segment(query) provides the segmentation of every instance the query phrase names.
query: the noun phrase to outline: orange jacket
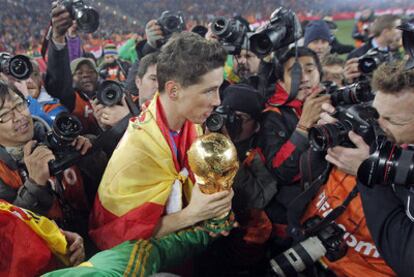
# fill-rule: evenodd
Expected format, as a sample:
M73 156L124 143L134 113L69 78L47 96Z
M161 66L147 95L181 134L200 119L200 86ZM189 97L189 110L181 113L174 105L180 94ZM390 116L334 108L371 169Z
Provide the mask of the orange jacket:
M356 277L367 276L379 277L386 276L397 276L380 256L367 227L359 193L350 203L342 215L335 220L339 227L343 228L345 231L344 239L349 247L346 256L335 262L331 262L324 257L323 262L338 276ZM318 215L323 218L333 209L342 204L345 199L356 185L356 180L354 176L348 175L335 168L333 168L325 185L321 187L316 196L308 206L305 214L302 219L305 220L313 216Z

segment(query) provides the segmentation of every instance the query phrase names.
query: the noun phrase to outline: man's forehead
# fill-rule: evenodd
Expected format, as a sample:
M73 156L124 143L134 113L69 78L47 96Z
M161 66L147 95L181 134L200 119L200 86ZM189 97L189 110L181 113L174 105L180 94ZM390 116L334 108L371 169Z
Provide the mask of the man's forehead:
M311 56L303 56L298 58L299 62L302 67L311 66L315 66L316 64L314 58ZM291 57L285 64L285 69L290 69L293 65L295 61L295 57Z
M391 93L386 93L379 91L377 93L373 103L373 106L377 109L381 116L389 117L394 115L407 114L411 114L413 111L412 106L414 103L414 88L410 91L406 91L395 94Z
M4 102L1 106L1 108L0 110L11 107L14 103L21 99L21 97L14 92L9 92L9 93L5 95Z

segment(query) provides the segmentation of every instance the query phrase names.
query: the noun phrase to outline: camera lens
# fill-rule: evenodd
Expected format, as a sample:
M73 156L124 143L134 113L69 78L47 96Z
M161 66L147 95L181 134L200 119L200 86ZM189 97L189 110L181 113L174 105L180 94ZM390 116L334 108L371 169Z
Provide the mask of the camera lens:
M79 30L82 32L88 33L92 33L96 31L98 29L99 25L99 15L95 10L90 7L84 7L81 9L76 9L75 12L75 18L77 22Z
M82 130L82 125L79 119L72 115L64 113L60 113L56 118L53 124L52 128L54 140L57 145L67 145L73 142L73 140L77 138L80 134Z
M10 59L9 68L10 75L11 75L17 79L23 80L29 78L33 70L32 65L29 59L29 58L26 57L22 55L17 55Z
M259 56L264 56L268 54L272 51L273 47L272 43L270 39L267 35L266 33L260 33L258 34L252 35L250 39L251 48L252 52L258 55Z
M329 148L339 145L348 140L348 132L352 130L352 126L346 122L337 122L337 123L321 125L314 127L309 130L309 138L310 144L313 149L317 151L325 151Z
M99 89L97 93L97 98L100 103L106 106L113 106L121 102L123 94L122 88L117 82L111 81L106 81L104 82L103 82Z
M218 18L214 20L212 24L212 32L218 36L221 37L226 37L228 32L228 28L229 22L227 19L223 18Z
M359 67L360 71L366 74L373 72L378 66L376 59L372 57L366 57L359 60Z
M165 28L169 30L171 32L175 32L178 28L180 24L180 19L175 16L170 16L166 18L165 23Z
M206 127L212 132L217 132L221 130L224 124L224 119L222 115L218 113L214 112L207 118L206 123Z

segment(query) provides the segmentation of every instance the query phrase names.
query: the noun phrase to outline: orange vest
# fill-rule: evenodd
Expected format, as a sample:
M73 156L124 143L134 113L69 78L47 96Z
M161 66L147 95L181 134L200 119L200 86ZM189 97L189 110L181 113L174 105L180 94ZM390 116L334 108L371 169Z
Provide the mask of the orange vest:
M75 100L75 107L73 111L72 110L72 114L79 118L82 124L83 129L82 134L89 133L95 134L94 130L98 128L98 124L93 113L93 110L91 105L88 100L86 100L79 94L81 93L76 92L75 95L76 99Z
M87 200L84 192L83 185L83 181L79 169L76 167L70 167L63 172L63 177L62 184L64 191L64 197L71 205L75 210L87 210L88 208ZM5 185L9 186L17 191L23 184L23 181L20 175L18 170L13 170L8 167L3 161L0 161L0 178ZM63 216L61 208L57 199L53 204L51 208L46 216L52 219L61 219ZM56 178L52 178L48 181L50 181L53 187L56 181Z
M345 232L344 239L349 247L346 256L335 262L330 262L324 256L323 261L337 276L358 277L364 277L371 276L375 277L390 276L397 276L380 256L377 250L373 240L367 227L360 196L358 194L350 203L344 212L335 221ZM354 176L348 175L342 172L335 167L331 172L328 180L326 184L322 186L316 196L309 205L303 218L305 220L315 215L318 215L323 218L327 216L333 209L342 204L345 199L356 185L356 180Z

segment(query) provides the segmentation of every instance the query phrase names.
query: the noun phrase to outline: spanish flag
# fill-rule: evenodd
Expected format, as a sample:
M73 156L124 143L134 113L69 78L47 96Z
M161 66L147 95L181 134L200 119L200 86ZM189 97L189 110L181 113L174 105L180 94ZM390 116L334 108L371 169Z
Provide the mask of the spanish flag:
M46 272L69 264L68 258L66 257L67 247L66 239L56 224L47 218L36 214L3 201L0 201L0 276L37 276Z
M100 249L109 249L125 241L135 239L147 239L151 237L158 222L162 215L179 211L190 199L194 178L189 169L186 153L193 142L201 133L200 129L191 122L186 121L180 133L179 145L176 144L167 125L158 93L148 107L140 116L132 119L124 135L109 162L98 190L90 222L90 235Z

